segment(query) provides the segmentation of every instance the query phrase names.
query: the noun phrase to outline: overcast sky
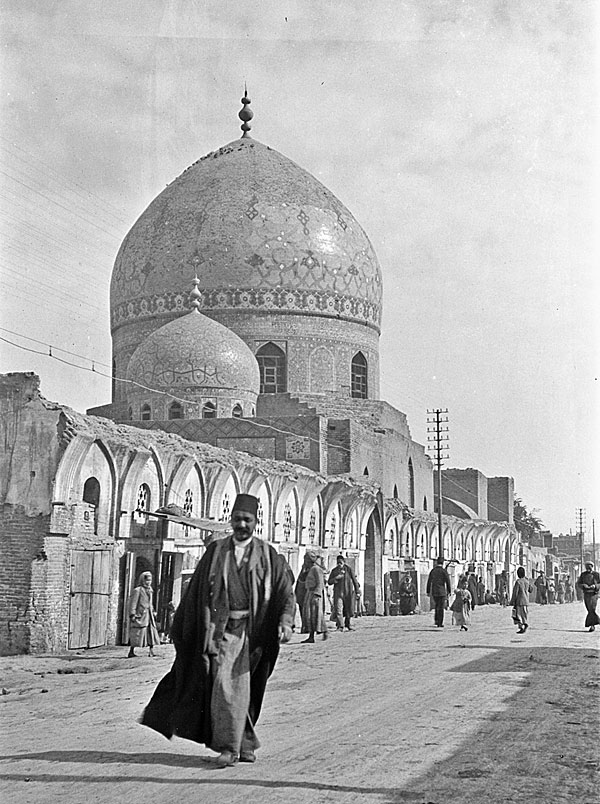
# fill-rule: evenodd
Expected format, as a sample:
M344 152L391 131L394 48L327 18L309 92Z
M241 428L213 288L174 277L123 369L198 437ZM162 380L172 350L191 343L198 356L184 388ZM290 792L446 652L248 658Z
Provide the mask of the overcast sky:
M239 101L246 81L255 115L252 136L292 159L327 185L362 223L378 254L384 276L384 314L381 341L381 397L408 414L413 439L426 443L426 409L440 407L450 410L450 466L477 468L487 475L512 475L517 493L555 533L575 530L577 507L586 508L588 531L600 514L598 458L598 250L592 227L598 213L595 145L598 135L597 3L592 0L265 0L253 3L189 0L5 0L2 24L2 121L0 131L2 222L2 337L23 347L53 354L96 373L0 341L0 371L39 372L44 396L82 410L109 401L111 352L108 311L109 275L121 240L152 199L194 160L239 136Z

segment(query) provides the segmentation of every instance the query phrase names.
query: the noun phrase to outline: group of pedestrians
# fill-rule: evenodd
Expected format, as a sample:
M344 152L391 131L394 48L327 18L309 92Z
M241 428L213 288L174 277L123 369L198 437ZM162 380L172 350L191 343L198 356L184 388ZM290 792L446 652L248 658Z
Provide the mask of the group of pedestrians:
M508 580L504 571L500 580L505 582L502 591L511 610L512 619L517 628L517 634L524 634L529 627L528 610L531 594L537 590L537 602L542 604L547 603L548 582L542 572L534 582L527 578L524 567L518 567L517 576L510 598L508 596ZM454 599L450 607L453 617L453 624L460 626L461 630L467 631L471 621L471 612L476 606L477 596L477 583L473 574L469 573L459 577ZM429 574L426 589L433 601L435 626L440 628L444 628L444 614L451 591L451 580L442 558L438 558L435 566ZM591 633L600 622L600 618L596 611L600 589L600 574L594 571L594 565L588 561L576 584L582 591L587 613L585 626ZM565 590L571 590L571 584L560 581L555 585L551 584L559 602L565 602ZM540 589L542 593L540 600Z
M325 570L321 556L316 551L309 551L305 554L303 566L296 581L295 594L301 617L301 633L309 635L303 643L315 643L315 633L322 634L323 639L328 638L328 629L325 612L326 602ZM331 571L327 580L327 586L333 586L333 599L331 605L331 619L335 622L337 631L354 630L350 620L356 613L360 596L360 587L353 570L346 562L343 556L339 555L336 560L336 565Z

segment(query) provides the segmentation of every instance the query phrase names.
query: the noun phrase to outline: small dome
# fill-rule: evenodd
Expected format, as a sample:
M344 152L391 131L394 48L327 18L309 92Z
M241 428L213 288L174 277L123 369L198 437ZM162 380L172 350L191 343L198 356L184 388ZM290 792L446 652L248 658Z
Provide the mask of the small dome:
M247 345L231 330L195 310L166 324L149 335L133 353L127 369L127 398L130 403L159 403L158 409L165 409L171 395L181 402L186 411L184 418L198 418L202 416L201 403L211 401L219 411L219 416L230 416L232 408L239 404L245 415L251 415L259 391L260 381L258 364L254 355ZM170 417L154 414L153 419Z

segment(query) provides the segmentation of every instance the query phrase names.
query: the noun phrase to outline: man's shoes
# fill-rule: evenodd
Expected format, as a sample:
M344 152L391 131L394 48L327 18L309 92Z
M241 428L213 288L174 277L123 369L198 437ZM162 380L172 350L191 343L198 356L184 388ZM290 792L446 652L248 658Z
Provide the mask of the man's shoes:
M250 750L242 750L240 753L239 760L240 762L253 763L256 761L256 756L254 751Z
M220 768L224 768L229 766L233 766L238 760L237 755L231 751L222 751L219 755L215 760L216 767ZM243 761L249 761L248 759Z
M346 626L346 629L349 631L354 631L355 629L354 627L350 626Z
M314 637L310 637L306 639L301 641L301 644L305 644L309 643L311 644L315 642Z
M590 626L588 630L590 631L588 632L594 632L595 630L595 626L593 625L591 626Z
M336 629L338 631L342 631L344 630L343 627L337 626Z

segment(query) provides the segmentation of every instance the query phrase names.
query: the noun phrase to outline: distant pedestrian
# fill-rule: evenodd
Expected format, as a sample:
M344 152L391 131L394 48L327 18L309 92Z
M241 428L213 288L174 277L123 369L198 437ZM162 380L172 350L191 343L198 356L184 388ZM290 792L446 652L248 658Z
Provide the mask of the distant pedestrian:
M565 578L565 603L573 603L573 588L572 583L570 577Z
M455 598L450 607L453 613L453 624L459 625L461 630L467 631L471 621L472 596L468 588L468 579L462 577L459 581L458 586L455 592Z
M399 599L400 611L402 615L413 615L415 610L417 601L417 589L410 573L407 573L401 582L399 588Z
M548 579L548 604L556 604L556 594L555 583L553 579Z
M485 585L482 580L481 576L478 576L477 587L477 601L478 605L483 606L486 602L485 598L486 590Z
M435 613L434 618L436 627L443 628L444 610L446 605L447 599L451 592L451 584L449 574L443 565L444 561L442 556L436 560L436 565L429 573L426 589L426 593L432 597L434 602Z
M321 566L320 557L316 552L310 551L304 556L312 563L305 577L305 592L303 604L302 620L309 636L303 643L315 643L315 633L321 633L323 639L327 639L328 634L324 611L324 603L325 589L324 572Z
M506 570L503 570L498 580L497 589L497 599L500 604L504 607L508 606L509 601L508 590L508 578Z
M477 583L477 579L474 572L468 572L466 587L470 594L471 601L470 606L471 610L475 609L477 602L478 594Z
M533 586L529 580L525 576L525 570L522 566L517 569L517 579L513 588L510 604L512 607L512 617L514 622L518 627L518 634L524 634L528 627L528 613L529 595L533 590Z
M338 631L343 631L345 626L348 630L354 630L351 624L351 618L354 614L356 605L356 597L359 586L351 566L347 565L343 556L338 554L335 566L329 575L328 584L333 586L333 599L335 619Z
M598 600L598 595L600 588L600 574L594 571L594 565L590 562L585 563L586 570L579 576L578 585L583 594L583 598L587 613L585 625L591 633L594 631L596 625L600 624L600 618L596 612L596 608Z
M304 609L305 591L305 579L314 562L310 557L308 551L304 557L304 561L297 578L295 586L295 599L299 609L301 620L301 633L308 633L307 627L305 622L303 613Z
M160 644L160 638L156 623L156 617L153 605L152 572L142 572L139 577L138 584L133 591L129 603L129 643L130 647L128 658L136 657L135 647L148 647L150 656L154 656L153 647Z
M542 570L537 578L534 583L537 591L536 602L542 605L546 605L548 602L548 582Z
M563 579L559 577L556 586L556 591L557 599L559 604L563 604L565 601L565 585Z

